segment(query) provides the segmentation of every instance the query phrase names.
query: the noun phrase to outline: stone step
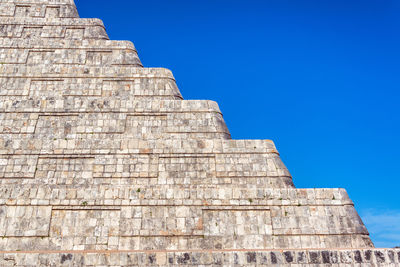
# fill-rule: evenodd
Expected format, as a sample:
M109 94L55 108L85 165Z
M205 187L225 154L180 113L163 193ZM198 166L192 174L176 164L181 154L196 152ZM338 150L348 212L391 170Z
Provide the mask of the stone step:
M64 65L98 65L102 66L117 65L130 65L134 67L142 67L141 63L134 46L131 42L125 41L91 40L69 40L49 39L33 40L27 39L24 43L15 39L3 38L0 41L0 64L23 64L36 66L41 64Z
M79 18L79 14L73 1L47 1L29 0L25 1L15 0L2 0L0 4L0 17L29 17L50 18L48 17L57 18Z
M0 38L34 39L54 38L65 39L102 39L109 40L108 36L106 32L102 21L98 19L62 18L64 19L52 18L39 18L17 17L0 17Z
M304 266L335 266L340 267L363 266L400 266L400 249L300 249L290 250L276 250L272 249L258 250L245 249L241 250L228 250L224 249L210 250L141 250L113 251L52 251L12 252L0 254L0 263L7 267L12 266L30 267L31 266L53 266L51 265L74 267L111 266L117 267L128 266L136 267L149 266L161 266L165 267L184 266L219 266L223 267L238 266L258 267L263 266L279 266L283 267Z
M92 154L147 154L151 153L158 154L180 154L184 155L199 154L208 154L212 153L217 154L223 153L230 154L266 154L270 153L279 155L272 141L268 140L233 140L221 139L199 140L179 140L175 139L167 140L143 140L139 139L123 140L98 140L88 139L83 142L82 140L67 140L63 139L47 140L27 138L23 135L19 138L15 138L15 135L5 134L0 137L0 155L22 154L29 155L54 155L75 154L79 155Z
M11 48L0 48L1 59L1 64L22 64L35 66L42 63L56 65L82 65L89 66L93 65L98 66L127 65L138 67L143 67L139 59L136 51L128 50L103 49L99 48L95 49L89 46L89 48L79 49L55 49L47 48L33 49L17 48L19 49Z
M344 247L367 247L371 245L366 229L346 195L345 191L336 189L330 190L304 191L299 194L295 189L283 190L264 190L265 193L272 193L275 197L281 194L280 205L262 205L248 200L251 190L228 186L209 187L193 187L189 190L175 186L154 186L144 189L133 187L112 187L105 188L80 186L72 188L45 187L41 185L28 188L14 187L12 193L6 187L1 189L2 201L8 205L0 208L3 215L0 233L4 238L0 242L0 249L27 250L26 243L38 249L79 249L164 249L171 248L169 244L174 243L176 249L214 249L223 247L227 249L244 248L290 248L299 245L304 248L320 248L322 243L325 248ZM343 202L330 199L323 200L328 204L319 204L307 197L307 204L299 204L298 199L304 198L304 193L310 193L312 198L335 195L344 197ZM286 201L281 200L288 193L292 195ZM12 204L22 199L22 204ZM301 195L297 200L292 197ZM252 189L259 194L259 189Z
M206 183L197 185L189 184L181 185L169 184L140 187L132 179L132 184L102 184L82 185L60 184L3 184L0 189L0 204L10 206L27 206L31 205L60 206L72 206L76 208L85 208L100 206L115 207L128 206L178 206L198 206L215 207L232 206L252 208L272 207L280 207L279 215L274 216L294 215L306 217L310 215L310 212L316 216L321 216L327 212L325 207L344 206L342 207L354 206L345 189L335 188L302 189L290 188L270 188L253 184L210 184ZM302 225L302 227L313 227L313 225ZM310 211L309 206L315 207ZM340 216L345 216L343 212Z
M118 40L88 39L84 40L70 39L48 38L35 40L29 39L0 38L0 48L10 48L33 49L79 49L90 49L94 51L101 50L132 50L136 52L136 49L134 45L131 41Z
M198 133L204 139L210 134L212 136L206 139L223 138L228 138L230 134L220 113L209 113L192 111L187 113L183 112L157 113L150 114L142 113L86 113L82 112L78 113L45 114L33 113L0 113L0 134L32 134L33 138L48 140L61 139L76 139L80 140L88 138L108 138L108 136L120 136L119 139L160 139L164 138L169 139L168 136L174 136L177 138L189 136L195 138Z
M59 65L53 66L54 65L39 64L35 67L18 64L0 64L0 77L3 78L78 78L109 78L113 79L126 78L147 78L164 77L174 79L173 73L169 70L164 68L141 68L129 66L113 66L101 67L97 66L67 65L63 66Z
M59 65L68 65L103 66L124 65L128 65L136 67L143 67L136 52L129 50L94 50L90 48L86 49L23 49L8 49L0 48L0 52L2 56L1 60L1 64L15 64L36 65L45 62L54 66Z
M60 5L75 5L74 0L2 0L2 2L7 3L11 3L24 4L28 5L29 4L39 4Z
M124 251L135 250L147 250L150 254L151 250L165 250L169 249L188 250L208 250L225 248L229 250L240 249L290 249L299 245L304 249L327 249L344 248L349 249L356 248L371 249L372 245L368 235L360 234L347 234L337 235L333 234L319 235L254 235L248 234L232 236L206 236L195 233L191 235L180 235L176 234L164 235L160 234L156 236L152 235L136 236L119 236L107 235L103 232L112 232L119 234L119 228L126 229L114 218L121 213L115 210L97 211L53 210L54 224L50 237L41 236L35 237L6 237L0 240L0 248L9 252L22 251L29 251L33 249L37 251L76 251L89 250L93 252L105 250L119 250ZM107 224L115 224L112 226L107 225L99 227L94 222L103 220ZM85 218L91 221L94 226L85 223ZM58 221L67 220L64 226L60 225ZM38 223L33 219L30 223ZM44 235L48 232L44 232L38 234ZM48 227L49 223L43 225ZM21 222L26 224L25 220Z
M236 184L245 183L277 188L282 187L294 187L290 174L277 154L273 153L267 154L253 154L249 153L233 154L222 153L208 154L166 154L162 153L142 154L114 154L108 155L86 153L88 154L50 155L34 155L30 154L10 155L0 155L0 179L2 184L24 183L39 184L72 184L76 185L101 184L141 184L145 185L166 184L219 184L232 183Z
M37 102L45 101L40 105L50 111L52 109L47 105L57 102L65 107L82 110L86 106L86 110L92 110L94 105L101 105L106 110L110 110L111 103L116 103L112 106L114 111L124 108L124 103L134 104L135 102L144 101L147 103L164 100L182 100L182 96L176 84L175 80L168 77L158 76L160 77L116 78L78 78L62 77L60 78L0 77L0 98L3 102L0 106L5 106L11 103L9 111L24 108L31 111L33 107L37 108ZM50 102L45 105L44 102Z
M109 103L116 103L117 108L124 108L124 103L133 101L138 97L150 97L176 99L181 99L182 97L176 85L175 80L171 72L165 69L147 68L141 68L129 66L116 66L98 67L78 65L38 65L35 67L22 64L4 64L0 66L0 96L7 96L1 100L8 102L12 99L13 105L28 104L24 99L31 99L28 101L44 100L47 98L58 105L65 101L69 102L68 106L82 103L81 109L88 110L95 104L98 106L109 106ZM90 104L85 107L89 100ZM1 102L0 105L4 104L6 102ZM11 105L9 108L14 109Z

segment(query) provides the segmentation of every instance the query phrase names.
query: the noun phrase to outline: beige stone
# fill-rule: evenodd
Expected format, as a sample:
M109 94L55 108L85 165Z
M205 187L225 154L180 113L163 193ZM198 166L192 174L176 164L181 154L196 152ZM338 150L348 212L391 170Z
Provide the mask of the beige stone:
M3 0L0 5L0 93L0 251L10 251L0 254L0 266L168 266L189 264L198 265L253 266L325 264L344 266L348 263L376 263L399 264L398 250L370 250L373 246L368 232L344 189L297 189L273 142L269 140L232 140L217 103L206 100L184 100L170 70L159 68L143 68L134 45L130 42L109 40L102 21L95 19L80 19L73 0ZM75 253L63 253L75 249Z

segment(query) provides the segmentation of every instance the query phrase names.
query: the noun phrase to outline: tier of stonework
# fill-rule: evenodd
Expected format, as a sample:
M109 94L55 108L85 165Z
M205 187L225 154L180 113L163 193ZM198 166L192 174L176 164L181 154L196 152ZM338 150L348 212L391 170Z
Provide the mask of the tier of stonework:
M118 252L112 251L108 252L104 251L80 253L74 252L59 252L61 253L41 252L21 253L17 252L0 255L0 262L1 266L59 266L71 267L114 266L129 266L133 267L152 266L170 266L247 266L251 267L262 266L273 266L290 267L323 266L348 267L353 266L361 267L384 266L400 266L400 249L371 249L357 250L343 249L341 250L292 250L232 251L223 250L205 251L144 251L136 252L122 251Z
M296 189L289 172L282 162L273 142L268 140L232 140L218 105L212 101L184 101L170 70L156 68L144 68L132 43L125 41L109 41L102 21L95 19L80 19L73 0L1 0L0 8L0 266L170 266L181 265L204 266L266 266L276 264L287 266L327 265L332 266L394 266L399 263L400 252L395 250L375 250L364 225L344 189Z

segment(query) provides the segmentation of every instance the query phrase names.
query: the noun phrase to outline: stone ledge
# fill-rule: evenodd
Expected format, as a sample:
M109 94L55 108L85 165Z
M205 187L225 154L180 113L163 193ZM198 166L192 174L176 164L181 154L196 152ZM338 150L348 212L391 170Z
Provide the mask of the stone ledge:
M5 25L13 25L34 26L40 25L49 26L99 26L105 28L102 20L95 18L62 18L64 19L56 18L52 18L18 17L14 17L10 18L6 17L0 17L0 24Z
M15 39L0 39L0 52L5 55L2 59L1 64L14 64L37 65L46 62L47 65L60 65L64 66L73 65L98 66L119 65L135 67L143 67L138 56L133 43L126 41L112 41L100 39L88 39L78 42L73 40L67 39L60 41L60 38L50 38L44 41L34 42L30 39L22 39L26 42L19 42Z
M96 142L90 143L88 140L86 145L79 144L79 140L62 140L44 141L41 139L26 139L26 135L18 139L13 135L11 140L11 135L0 135L0 155L11 155L15 154L26 155L62 155L66 156L88 154L178 154L205 154L209 153L216 154L224 153L255 154L271 153L279 155L273 142L269 140L224 140L220 139L206 140L162 140L146 141L137 139L118 141L120 140L112 140L107 143L107 147L99 148Z
M47 1L39 0L2 0L3 3L9 3L28 4L46 4L51 5L55 4L60 5L75 5L74 0L45 0Z
M34 67L17 64L11 64L1 65L0 63L0 77L11 78L16 78L20 77L25 78L38 78L42 79L49 78L58 78L56 79L65 78L108 78L112 79L131 78L159 78L163 77L173 79L175 80L171 71L164 68L142 68L125 66L99 67L75 65L75 66L68 65L63 67L59 66L38 65Z
M175 250L153 250L109 251L50 251L0 252L0 262L1 266L86 266L269 266L273 265L286 266L307 266L311 264L314 266L335 266L339 267L346 266L399 266L400 262L400 249L350 249L316 250L312 249L306 250L189 250L185 251Z
M226 205L254 207L260 206L292 206L300 210L308 206L347 206L353 209L353 204L344 189L270 189L248 188L244 186L211 184L203 185L153 185L149 187L134 185L94 185L77 188L70 188L65 185L3 185L0 190L0 205L37 205L41 202L50 205L82 206L85 201L87 207L99 205L122 206L162 206L173 205L219 206Z
M31 48L40 49L73 49L71 50L80 49L85 49L89 48L94 51L99 50L105 49L126 50L124 49L137 51L134 45L131 41L119 40L106 40L100 39L98 40L94 39L80 40L68 39L64 39L60 40L59 38L54 39L54 41L50 38L35 40L30 39L26 39L18 40L10 38L0 38L0 48L22 48L27 49Z
M1 28L0 35L1 37L29 39L52 38L57 37L63 39L109 39L102 21L98 19L74 19L70 18L58 19L24 17L0 17L0 22Z
M100 107L100 105L108 100L92 97L81 97L81 103L75 106L69 104L72 102L61 99L43 100L39 103L40 99L30 100L7 96L2 96L0 99L5 101L0 102L0 112L5 113L31 113L54 114L93 113L140 113L142 116L163 113L188 113L197 112L199 113L210 112L222 114L217 103L209 100L154 99L149 98L147 99L130 98L126 100L109 102ZM64 110L68 106L68 111ZM73 98L78 100L78 97Z
M31 1L27 2L14 0L12 1L3 0L0 4L0 17L37 17L44 18L42 17L73 18L79 18L79 15L77 11L76 6L72 3L55 3L39 1Z

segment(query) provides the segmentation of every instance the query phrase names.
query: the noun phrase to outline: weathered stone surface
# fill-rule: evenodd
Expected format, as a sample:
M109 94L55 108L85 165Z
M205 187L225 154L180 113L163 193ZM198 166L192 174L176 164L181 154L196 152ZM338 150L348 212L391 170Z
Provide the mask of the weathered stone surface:
M138 251L120 252L107 252L103 251L83 253L76 252L44 253L32 253L28 254L19 252L9 253L0 255L0 262L1 266L102 266L210 266L274 266L279 264L279 266L335 266L339 267L356 266L399 266L400 262L396 258L393 262L386 255L395 254L399 250L391 249L387 250L373 250L373 254L377 253L381 256L371 258L369 261L361 260L355 263L344 263L348 259L334 258L325 258L324 262L320 264L320 258L315 258L315 255L323 255L327 251L318 251L296 250L283 252L281 251L218 251L190 252L192 251L184 252L180 251L172 252L159 251L155 252ZM353 259L358 252L362 253L365 251L349 250L340 251L336 250L331 250L331 254L338 255L342 253ZM306 257L301 261L286 255L294 255L296 254L302 254Z
M47 1L37 0L2 0L0 7L0 16L5 17L37 17L46 18L50 17L57 18L78 18L79 16L73 1L63 1L51 0Z
M268 140L232 140L218 105L214 101L183 100L171 71L159 68L143 68L133 43L123 41L109 41L102 21L95 19L80 19L73 0L3 0L0 4L0 260L0 266L268 266L298 266L319 265L324 266L399 265L399 250L375 250L364 225L344 189L296 189L289 172L281 160L273 142Z

